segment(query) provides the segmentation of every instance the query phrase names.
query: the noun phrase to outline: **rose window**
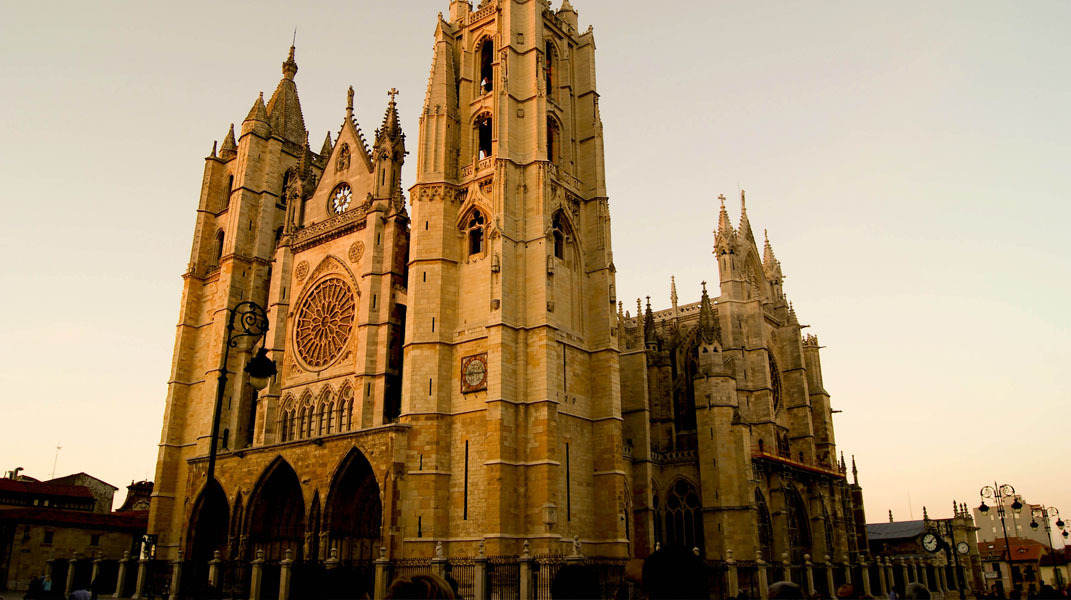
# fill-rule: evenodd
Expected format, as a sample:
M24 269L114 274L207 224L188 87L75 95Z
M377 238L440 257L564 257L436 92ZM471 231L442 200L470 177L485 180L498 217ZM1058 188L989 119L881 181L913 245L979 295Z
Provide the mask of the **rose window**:
M347 209L352 199L352 191L349 185L343 183L336 188L332 195L331 202L331 208L336 214L340 214Z
M297 312L295 332L296 350L301 359L312 368L324 367L337 359L348 340L352 331L356 308L354 296L349 286L342 279L332 278L319 283L305 298Z

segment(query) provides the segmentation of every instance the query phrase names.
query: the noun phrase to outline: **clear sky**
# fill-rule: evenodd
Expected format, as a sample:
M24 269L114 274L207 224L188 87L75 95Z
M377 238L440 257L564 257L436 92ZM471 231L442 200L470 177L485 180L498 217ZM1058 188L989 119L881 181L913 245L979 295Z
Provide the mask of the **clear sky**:
M675 274L682 303L698 300L701 281L718 281L712 250L718 194L726 194L734 221L742 186L755 232L767 228L797 312L824 346L824 382L834 402L838 448L858 460L869 520L903 519L950 515L953 498L976 506L981 485L1010 482L1027 500L1058 506L1071 516L1068 470L1069 256L1071 104L1071 3L963 1L692 1L574 0L583 28L594 25L619 296L634 313L636 297L650 295L655 309L669 306L669 277ZM436 12L447 11L448 0L313 2L306 7L283 1L149 3L145 2L0 2L0 175L3 216L0 225L0 468L48 478L59 445L57 476L84 470L119 486L153 476L181 291L203 170L203 159L231 122L240 123L261 90L270 96L297 26L298 88L314 149L343 121L347 85L355 86L359 123L371 136L394 86L412 152L405 187L413 180L417 120L429 71Z

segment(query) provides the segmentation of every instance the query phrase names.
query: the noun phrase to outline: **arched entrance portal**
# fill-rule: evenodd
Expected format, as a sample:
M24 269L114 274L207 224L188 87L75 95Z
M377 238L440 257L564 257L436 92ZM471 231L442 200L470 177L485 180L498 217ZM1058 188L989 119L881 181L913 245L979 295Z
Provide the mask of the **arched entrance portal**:
M370 565L377 555L381 541L382 509L379 487L371 466L365 457L355 448L342 462L334 477L324 511L324 529L327 534L327 554L337 548L337 558L348 566Z
M278 458L265 472L252 495L247 513L249 521L247 528L251 552L249 556L256 557L258 551L263 550L265 560L273 564L284 558L286 550L292 550L294 561L301 561L305 529L304 510L304 501L298 477L289 464Z
M188 566L184 573L183 589L190 590L199 589L207 578L208 564L218 550L222 558L227 556L226 550L229 527L229 511L227 499L218 481L213 479L204 488L195 503L191 515L187 540L189 545L187 549Z

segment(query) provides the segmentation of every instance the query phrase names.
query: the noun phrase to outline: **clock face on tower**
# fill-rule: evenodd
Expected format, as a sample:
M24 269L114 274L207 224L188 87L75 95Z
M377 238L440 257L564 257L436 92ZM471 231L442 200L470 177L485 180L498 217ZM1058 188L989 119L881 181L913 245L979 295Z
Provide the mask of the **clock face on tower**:
M960 554L964 554L964 555L969 553L969 545L965 542L960 542L957 546L957 550Z
M938 538L932 533L926 533L922 539L922 545L924 549L928 552L933 552L937 550L938 546Z
M461 365L461 391L464 393L486 390L487 384L487 356L485 352L481 354L475 355L463 358Z

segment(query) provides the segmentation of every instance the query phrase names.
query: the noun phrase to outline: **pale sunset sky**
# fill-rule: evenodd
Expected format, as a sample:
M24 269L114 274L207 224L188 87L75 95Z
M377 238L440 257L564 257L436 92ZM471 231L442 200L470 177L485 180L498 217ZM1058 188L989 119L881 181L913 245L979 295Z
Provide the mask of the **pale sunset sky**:
M832 394L838 449L857 459L869 522L897 519L950 516L953 499L977 506L981 485L1010 482L1026 501L1071 510L1067 443L1069 338L1071 181L1071 3L1064 1L999 2L983 1L573 0L583 30L594 25L619 297L634 314L635 298L650 295L654 309L668 307L671 274L683 303L697 301L704 279L716 294L717 266L711 253L720 193L738 221L740 188L747 191L749 217L757 236L767 229L799 318L822 343L825 388ZM85 471L118 486L153 477L184 271L188 260L205 156L233 122L239 125L259 93L272 94L296 26L297 84L313 149L343 121L347 86L355 86L358 121L367 137L379 126L390 88L395 86L410 152L404 188L413 182L419 114L429 72L436 12L448 12L448 0L353 0L346 2L5 2L0 5L0 181L4 181L0 243L0 471L23 467L31 477L49 478L59 445L56 476Z

